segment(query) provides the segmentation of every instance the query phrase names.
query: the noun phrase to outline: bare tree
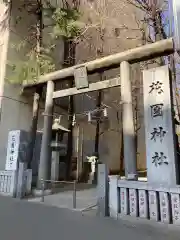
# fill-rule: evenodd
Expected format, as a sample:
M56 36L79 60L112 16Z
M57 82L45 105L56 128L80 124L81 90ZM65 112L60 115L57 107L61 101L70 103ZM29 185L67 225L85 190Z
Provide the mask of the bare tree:
M141 21L137 18L134 6L130 6L130 13L129 10L129 4L125 1L121 1L121 5L116 1L111 2L106 0L90 1L86 0L82 2L80 9L82 9L82 17L81 21L83 21L81 34L75 39L77 42L76 60L78 64L79 63L104 56L121 51L126 49L135 47L142 44L142 40L143 36L141 29L142 25ZM96 122L95 139L94 151L98 153L99 151L99 146L100 136L105 133L111 131L116 132L120 138L121 119L119 119L119 112L121 112L120 99L119 92L115 89L103 95L103 92L99 92L95 95L91 96L95 101L96 108L101 110L102 108L107 106L110 110L114 114L116 119L116 123L105 129L102 129L101 119L100 115ZM100 78L103 79L107 75L104 73L100 73ZM119 71L113 73L119 75ZM109 116L111 119L112 122L112 116ZM125 12L127 15L124 17ZM127 16L129 12L130 16ZM123 9L126 8L126 11Z
M167 10L168 12L168 2L163 0L162 1L154 0L132 0L114 1L101 0L97 1L83 1L82 8L88 7L88 15L85 10L84 25L81 33L76 40L80 48L86 49L86 54L83 60L85 61L119 51L137 46L140 44L148 44L168 37L168 33L167 29L169 24ZM138 135L138 131L141 127L140 122L144 119L140 105L142 106L142 96L139 97L142 86L142 80L136 79L133 83L134 115L134 117L136 128L136 132ZM141 64L141 69L143 69L153 65L155 66L164 64L167 60L166 58L161 58ZM116 14L118 10L119 15L123 15L127 13L123 9L128 6L129 7L128 18L124 17L124 21L120 21ZM101 100L96 96L97 104L97 108L101 105L103 100L101 95ZM97 147L98 136L96 129L96 145ZM117 41L121 42L121 46L117 45ZM106 45L109 41L110 48ZM111 44L112 42L116 40L115 44ZM77 60L83 58L81 55ZM119 6L114 3L119 3ZM116 49L113 46L116 44ZM97 129L99 129L98 125Z
M171 10L169 1L163 0L127 0L128 3L134 6L139 9L144 13L144 17L143 22L145 27L146 28L141 30L145 32L146 32L145 37L145 43L158 41L159 40L168 38L166 37L171 37L172 31L172 13L170 13ZM174 55L170 55L168 59L166 58L156 59L155 63L161 65L166 63L169 62L171 69L173 82L174 98L174 105L176 105L178 112L178 116L180 113L180 98L178 92L177 79L178 69L176 69L176 65L177 63L174 58ZM150 61L144 64L143 67L147 66L150 63L154 63L154 62L155 61Z

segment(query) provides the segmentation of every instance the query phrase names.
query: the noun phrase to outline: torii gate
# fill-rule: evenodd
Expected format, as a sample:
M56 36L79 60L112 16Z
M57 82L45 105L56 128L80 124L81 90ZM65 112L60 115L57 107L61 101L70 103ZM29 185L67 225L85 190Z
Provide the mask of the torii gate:
M34 96L33 115L33 119L31 129L31 138L29 150L29 161L31 161L36 136L38 113L38 108L40 97L39 88L43 85L47 84L46 100L45 105L43 136L42 141L40 158L38 179L48 180L49 178L48 174L50 166L49 164L51 153L50 147L52 126L53 106L53 100L57 98L85 93L115 87L119 87L123 106L123 128L124 150L125 176L129 180L137 180L136 156L135 141L135 134L133 118L130 71L130 64L136 63L167 55L174 53L174 47L173 38L168 38L170 39L163 40L126 51L91 61L84 64L71 67L53 72L40 77L36 83L28 84L23 84L23 92L27 91L27 89L32 88L35 90ZM104 81L88 84L88 74L113 68L119 66L120 68L120 78L110 79ZM70 77L74 77L76 87L57 91L54 91L54 81L62 81Z

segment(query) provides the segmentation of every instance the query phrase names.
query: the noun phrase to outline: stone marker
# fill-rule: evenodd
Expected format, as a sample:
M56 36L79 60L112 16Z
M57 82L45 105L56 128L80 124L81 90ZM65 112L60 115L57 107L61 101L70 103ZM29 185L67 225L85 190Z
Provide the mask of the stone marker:
M27 153L28 139L29 133L23 130L12 130L14 131L9 131L8 138L7 149L6 162L5 166L5 170L18 170L19 162L26 162L27 158Z
M174 132L172 120L173 119L172 112L172 105L171 96L172 94L170 84L169 70L168 66L164 66L156 68L143 71L143 77L144 99L144 116L145 122L146 144L147 173L148 182L155 184L176 185L178 181L176 172L177 166L175 150L174 137Z

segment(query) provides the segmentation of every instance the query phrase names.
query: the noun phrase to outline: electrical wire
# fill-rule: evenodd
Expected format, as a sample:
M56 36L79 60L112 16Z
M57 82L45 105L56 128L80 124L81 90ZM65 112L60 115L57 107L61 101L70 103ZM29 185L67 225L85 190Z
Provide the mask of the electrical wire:
M105 107L103 105L102 107L93 109L93 110L81 112L79 113L75 113L75 116L88 116L88 112L89 113L93 114L101 111L104 111ZM4 98L20 103L20 104L29 105L29 102L25 102L11 97L3 95L1 95L0 98ZM64 116L68 116L66 117L72 116L70 117L74 116L74 114L72 115L66 114L60 113L62 114L56 113L55 114L51 115L55 117ZM41 114L44 116L50 116L48 115L47 115L44 113ZM44 108L39 108L42 110L44 110ZM110 108L112 107L107 107Z

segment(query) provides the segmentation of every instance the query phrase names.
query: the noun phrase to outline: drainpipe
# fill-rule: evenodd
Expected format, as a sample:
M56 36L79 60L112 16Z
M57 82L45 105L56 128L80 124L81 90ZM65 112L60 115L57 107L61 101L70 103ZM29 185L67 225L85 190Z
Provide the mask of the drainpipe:
M0 35L2 36L0 40L0 121L1 123L2 106L2 102L4 91L5 76L6 72L7 55L9 39L9 31L10 19L11 5L12 5L10 1L6 4L4 3L0 3ZM1 27L1 25L3 22L3 27Z

